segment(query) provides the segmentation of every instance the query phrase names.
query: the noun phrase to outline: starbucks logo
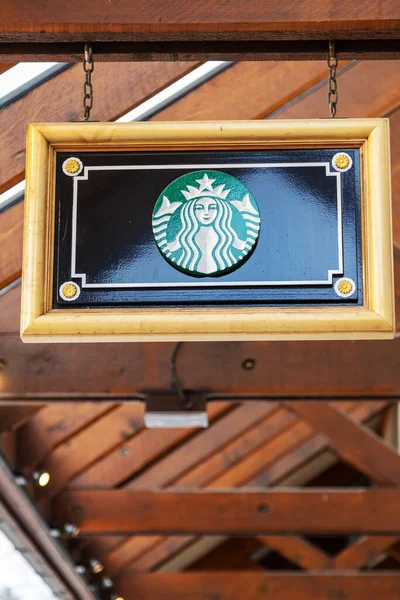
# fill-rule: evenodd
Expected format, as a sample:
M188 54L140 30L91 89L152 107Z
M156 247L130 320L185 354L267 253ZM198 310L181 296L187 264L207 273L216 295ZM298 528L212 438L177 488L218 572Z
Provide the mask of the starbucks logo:
M164 257L176 268L189 274L200 276L208 275L219 276L239 266L248 258L258 239L260 228L260 218L257 204L251 193L239 180L223 172L209 170L193 172L178 178L166 187L156 202L153 213L152 224L155 241Z

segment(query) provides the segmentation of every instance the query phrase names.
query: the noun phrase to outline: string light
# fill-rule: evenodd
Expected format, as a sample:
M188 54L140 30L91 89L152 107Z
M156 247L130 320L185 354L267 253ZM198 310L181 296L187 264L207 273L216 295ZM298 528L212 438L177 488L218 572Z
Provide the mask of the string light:
M92 571L94 574L98 574L102 572L104 570L104 566L97 560L95 559L91 559L89 562L90 567Z
M86 570L85 566L83 565L76 565L75 570L78 574L83 575L85 574Z
M80 528L76 525L69 523L64 525L64 530L66 534L73 536L71 537L76 537L78 536L80 532Z
M39 487L45 487L49 484L51 477L49 472L45 471L40 471L42 472L34 472L33 477Z
M108 589L112 588L114 585L113 581L108 577L103 577L102 580L102 584L103 588Z
M49 533L52 538L57 538L61 537L61 531L57 528L54 527L49 529Z
M22 472L14 472L14 480L17 486L18 485L19 487L23 487L27 485L27 483L28 483L26 478Z

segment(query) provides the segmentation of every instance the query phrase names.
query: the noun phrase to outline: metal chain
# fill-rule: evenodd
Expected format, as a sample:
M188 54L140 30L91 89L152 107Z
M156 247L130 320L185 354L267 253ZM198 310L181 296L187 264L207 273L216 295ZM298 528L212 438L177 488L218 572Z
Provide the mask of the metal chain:
M337 110L338 97L337 82L336 76L337 74L338 58L337 60L335 49L335 42L330 40L329 45L329 53L327 62L329 70L328 98L329 109L331 118L335 117Z
M84 114L84 120L88 121L90 117L90 113L93 105L93 87L91 81L91 76L94 69L94 63L92 53L92 48L90 44L86 43L85 45L84 52L83 68L85 73L84 94L83 100Z

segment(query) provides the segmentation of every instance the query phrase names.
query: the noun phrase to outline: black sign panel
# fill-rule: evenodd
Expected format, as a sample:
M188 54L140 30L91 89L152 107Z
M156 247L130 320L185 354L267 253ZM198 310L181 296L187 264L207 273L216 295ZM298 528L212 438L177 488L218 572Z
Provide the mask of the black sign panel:
M360 159L359 150L350 148L243 151L197 151L99 152L57 153L53 308L122 306L255 305L363 305Z

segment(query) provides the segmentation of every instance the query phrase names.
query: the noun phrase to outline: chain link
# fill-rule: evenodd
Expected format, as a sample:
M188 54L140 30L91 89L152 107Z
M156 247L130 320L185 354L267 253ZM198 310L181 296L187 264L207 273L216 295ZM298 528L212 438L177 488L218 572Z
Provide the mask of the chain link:
M83 68L85 73L84 94L83 100L84 116L84 120L88 121L90 117L90 113L93 105L93 87L91 81L91 76L94 69L94 63L92 53L92 48L90 44L86 43L85 45L84 52Z
M330 113L330 117L333 118L335 117L337 110L338 96L337 81L336 77L337 73L338 60L336 56L335 47L335 42L330 40L329 45L329 53L327 62L329 70L328 97L328 101Z

